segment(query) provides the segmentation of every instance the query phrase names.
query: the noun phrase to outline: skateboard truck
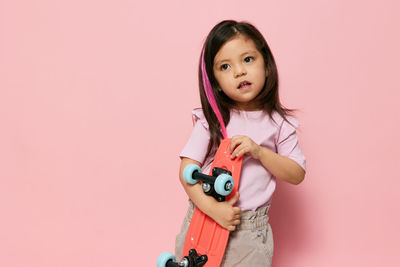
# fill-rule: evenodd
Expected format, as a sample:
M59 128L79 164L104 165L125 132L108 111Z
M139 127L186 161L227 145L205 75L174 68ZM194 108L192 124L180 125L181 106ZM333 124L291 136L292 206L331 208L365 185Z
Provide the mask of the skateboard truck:
M199 166L195 164L188 164L185 168L183 172L183 176L184 180L190 184L194 184L198 182L198 181L202 181L202 187L205 194L212 196L219 202L225 201L225 196L229 195L233 191L234 183L231 172L222 168L216 167L212 169L212 176L201 173L201 170Z
M191 249L190 251L189 249L189 255L184 257L180 262L175 262L175 258L174 257L171 253L167 252L162 253L159 257L157 263L157 267L198 267L202 266L206 263L208 259L207 255L198 255L197 251L195 249Z

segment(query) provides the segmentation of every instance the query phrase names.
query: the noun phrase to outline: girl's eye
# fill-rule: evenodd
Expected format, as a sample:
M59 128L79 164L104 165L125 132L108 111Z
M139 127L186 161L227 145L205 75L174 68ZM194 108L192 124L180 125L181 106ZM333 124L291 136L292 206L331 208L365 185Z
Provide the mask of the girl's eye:
M225 64L221 65L220 69L222 70L226 70L230 67L229 66L228 64Z
M254 58L250 56L248 58L247 56L244 60L246 61L244 62L250 62L254 61Z

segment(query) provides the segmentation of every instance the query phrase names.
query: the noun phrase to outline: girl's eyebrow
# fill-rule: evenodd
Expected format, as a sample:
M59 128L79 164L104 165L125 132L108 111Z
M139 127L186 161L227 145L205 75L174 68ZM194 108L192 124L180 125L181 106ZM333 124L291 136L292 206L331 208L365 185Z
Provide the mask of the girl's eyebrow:
M246 54L250 54L255 53L257 52L253 50L248 50L250 51L247 51L241 54L240 57L241 57ZM220 64L221 63L225 61L230 61L227 59L222 59L224 60L220 60L215 63L215 66Z

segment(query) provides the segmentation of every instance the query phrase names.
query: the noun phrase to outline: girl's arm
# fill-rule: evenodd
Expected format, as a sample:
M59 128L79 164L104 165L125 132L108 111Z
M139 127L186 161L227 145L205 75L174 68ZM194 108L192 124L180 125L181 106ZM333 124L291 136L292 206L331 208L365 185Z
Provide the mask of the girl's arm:
M254 158L259 160L264 167L273 175L278 178L285 181L296 185L300 183L304 180L305 172L299 164L293 160L287 157L282 156L264 147L258 145L250 138L246 136L233 136L231 143L231 148L232 158L241 156L247 154Z
M240 215L241 211L240 208L233 206L237 201L239 197L239 193L228 201L220 202L216 201L214 197L206 195L203 191L200 182L193 185L188 183L184 180L182 175L184 169L188 164L193 163L199 166L202 166L199 162L192 160L188 158L182 158L179 177L180 177L180 181L185 191L189 197L198 208L203 212L215 220L219 224L223 227L231 231L235 230L237 225L240 223Z

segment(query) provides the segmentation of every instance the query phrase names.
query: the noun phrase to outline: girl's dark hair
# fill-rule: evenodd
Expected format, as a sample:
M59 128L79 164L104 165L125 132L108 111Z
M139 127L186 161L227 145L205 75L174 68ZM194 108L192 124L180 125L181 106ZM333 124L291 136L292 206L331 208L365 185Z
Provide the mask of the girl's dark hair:
M219 86L213 72L214 59L219 50L227 41L240 34L245 36L253 41L256 47L263 57L268 74L265 81L264 87L259 94L254 100L259 109L267 112L273 120L272 112L276 111L287 121L286 116L291 114L294 110L285 108L280 102L278 91L278 73L274 58L266 41L261 33L254 26L247 22L237 22L233 20L226 20L217 24L210 32L206 39L204 46L204 56L206 71L219 109L223 118L224 124L228 125L230 118L230 109L234 107L234 102L221 91L218 91ZM206 159L215 154L216 150L219 145L222 138L221 128L218 120L207 99L203 83L201 67L201 59L200 57L199 70L199 88L202 107L205 117L209 125L210 140L206 156Z

